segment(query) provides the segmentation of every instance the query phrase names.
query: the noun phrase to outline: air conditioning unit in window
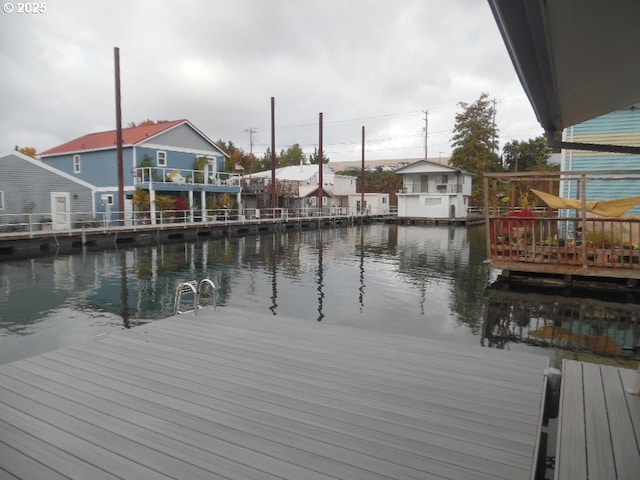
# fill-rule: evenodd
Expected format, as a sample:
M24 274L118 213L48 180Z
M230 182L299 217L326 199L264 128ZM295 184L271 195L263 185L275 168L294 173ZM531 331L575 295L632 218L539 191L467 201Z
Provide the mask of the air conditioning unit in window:
M446 192L447 190L447 185L445 184L440 184L435 186L438 192Z

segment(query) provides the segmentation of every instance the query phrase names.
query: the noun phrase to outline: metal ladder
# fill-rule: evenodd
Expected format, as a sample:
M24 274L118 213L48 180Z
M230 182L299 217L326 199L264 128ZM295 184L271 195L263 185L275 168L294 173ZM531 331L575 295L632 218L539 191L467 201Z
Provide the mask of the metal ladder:
M200 298L204 288L209 287L213 293L213 306L215 311L216 305L216 287L212 280L205 278L198 282L194 280L190 281L181 282L177 285L174 303L174 315L192 312L197 315L198 310L203 307L200 304ZM191 294L193 297L193 304L194 308L189 310L182 310L182 299L185 294L187 295Z

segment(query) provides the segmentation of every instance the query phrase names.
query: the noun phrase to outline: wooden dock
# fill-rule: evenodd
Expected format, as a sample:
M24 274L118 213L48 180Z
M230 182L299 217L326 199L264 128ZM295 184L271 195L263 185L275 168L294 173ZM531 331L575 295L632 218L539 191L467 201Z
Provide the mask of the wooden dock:
M270 479L488 479L531 480L536 463L541 425L547 357L443 342L272 316L259 316L225 308L163 319L121 333L102 336L77 345L0 366L0 478L41 479L75 478L88 479Z
M555 475L555 480L572 480L576 479L591 480L637 480L640 476L640 396L630 394L625 391L635 385L637 373L633 370L566 360L563 363L561 397Z
M328 228L345 227L363 223L384 222L393 216L352 216L340 215L334 216L303 217L208 221L203 222L168 223L152 225L139 225L91 228L75 228L67 230L28 231L2 232L0 223L0 261L35 257L44 255L81 253L86 250L101 250L113 248L155 245L162 243L191 242L290 231L301 231Z
M485 175L485 199L488 266L527 284L553 287L605 288L614 290L637 289L640 276L640 218L637 214L635 197L611 198L619 192L637 192L640 184L640 170L627 170L551 172L498 172ZM560 192L572 198L555 196Z

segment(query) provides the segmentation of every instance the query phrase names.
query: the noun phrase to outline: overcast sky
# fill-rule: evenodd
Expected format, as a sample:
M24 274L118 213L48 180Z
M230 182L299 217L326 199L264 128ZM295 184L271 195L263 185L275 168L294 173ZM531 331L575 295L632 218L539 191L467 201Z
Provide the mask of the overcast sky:
M543 133L518 80L486 0L89 0L57 0L45 2L46 13L17 14L18 2L13 2L14 13L0 13L0 50L1 84L0 151L29 145L41 152L84 134L115 129L114 47L120 47L123 125L148 118L171 120L186 118L213 140L230 140L248 152L250 147L249 129L254 129L254 153L261 156L270 144L270 98L275 97L276 151L298 142L310 154L319 140L318 115L323 111L324 122L323 149L332 161L361 159L361 127L366 126L366 159L420 158L424 156L424 110L428 110L428 157L448 157L455 114L461 111L460 102L474 103L484 91L497 102L497 121L501 146L512 140L527 140Z

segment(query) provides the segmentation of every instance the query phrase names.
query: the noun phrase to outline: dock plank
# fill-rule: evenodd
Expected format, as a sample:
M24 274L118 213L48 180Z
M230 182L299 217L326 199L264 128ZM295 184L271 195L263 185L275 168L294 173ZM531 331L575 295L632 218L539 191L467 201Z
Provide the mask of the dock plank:
M640 471L640 448L639 444L640 408L640 396L632 395L624 390L634 382L635 371L631 370L568 360L563 360L561 398L559 420L555 480L591 479L626 480L637 479Z
M405 478L434 479L529 479L535 462L546 357L450 344L350 328L221 310L170 318L31 358L0 366L0 425L3 429L0 465L17 478L45 478L36 472L50 468L64 477L101 478L87 473L96 468L104 478L218 478L372 479ZM65 465L55 454L75 458Z
M589 478L605 478L612 479L616 477L607 406L605 399L600 366L595 364L583 363L583 384L585 411L585 430L587 461L587 469Z
M631 422L634 432L637 447L640 455L640 395L625 395L628 406ZM619 371L624 390L627 392L635 388L638 376L640 374L636 369L636 371L628 369L623 369Z
M606 366L601 367L604 394L611 437L614 462L618 480L634 480L640 476L640 452L636 435L631 417L631 411L635 409L640 415L640 403L634 402L635 397L630 398L631 402L627 402L627 397L620 373L620 369Z

